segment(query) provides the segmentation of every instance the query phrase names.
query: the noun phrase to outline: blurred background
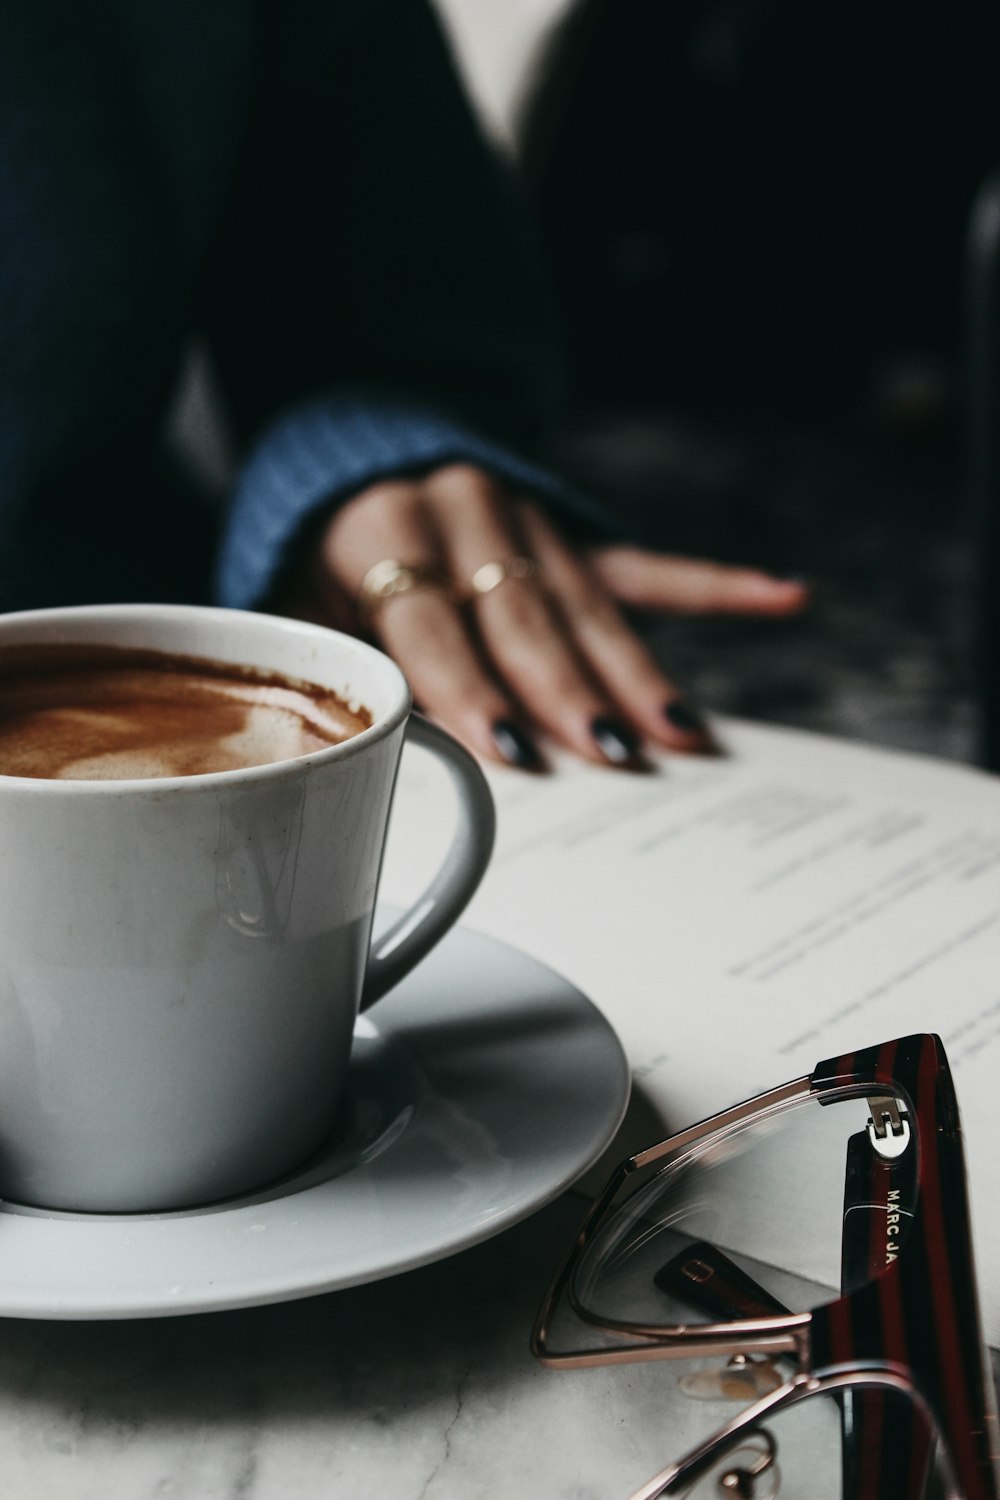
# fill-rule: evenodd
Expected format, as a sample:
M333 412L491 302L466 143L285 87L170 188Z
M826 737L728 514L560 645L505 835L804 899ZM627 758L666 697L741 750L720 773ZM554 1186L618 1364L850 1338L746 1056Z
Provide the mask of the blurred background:
M999 767L997 680L996 282L1000 218L995 105L996 7L957 0L945 11L880 0L821 8L783 0L437 0L463 74L489 134L516 165L536 218L571 362L573 399L552 456L668 549L756 563L815 582L816 601L807 618L788 625L677 621L655 629L656 648L671 671L704 707Z

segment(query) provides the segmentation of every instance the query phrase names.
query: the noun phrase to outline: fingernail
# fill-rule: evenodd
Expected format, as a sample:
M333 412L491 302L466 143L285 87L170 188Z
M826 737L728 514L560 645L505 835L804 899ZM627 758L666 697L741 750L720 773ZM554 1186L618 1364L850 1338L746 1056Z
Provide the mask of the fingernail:
M545 769L545 763L537 747L531 737L515 722L508 720L494 721L491 727L493 742L503 759L510 764L522 769L536 771Z
M706 724L698 710L684 699L674 699L667 703L664 709L664 716L671 725L682 732L690 734L706 734Z
M804 588L811 587L811 579L798 573L790 572L777 571L769 573L769 577L774 581L779 583L793 585Z
M593 720L590 727L594 739L606 759L615 765L640 764L638 739L626 725L615 719L608 717L598 717Z

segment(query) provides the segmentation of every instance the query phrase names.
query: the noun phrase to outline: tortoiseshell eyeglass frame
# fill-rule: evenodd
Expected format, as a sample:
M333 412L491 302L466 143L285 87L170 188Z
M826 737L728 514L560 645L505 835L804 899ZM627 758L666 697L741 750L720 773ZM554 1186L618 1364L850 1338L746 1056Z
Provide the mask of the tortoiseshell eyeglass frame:
M875 1416L866 1473L859 1480L855 1453L854 1496L916 1500L925 1493L927 1454L935 1444L938 1481L949 1500L1000 1500L996 1405L980 1323L959 1112L949 1065L939 1037L925 1034L905 1037L820 1063L812 1073L741 1103L627 1159L619 1166L590 1210L539 1311L531 1337L532 1353L547 1367L574 1368L665 1359L763 1355L791 1360L793 1372L785 1383L753 1403L696 1450L651 1479L631 1500L683 1494L725 1452L781 1409L816 1394L854 1395L861 1416ZM849 1293L806 1313L787 1312L695 1325L664 1327L595 1318L575 1303L571 1290L581 1261L598 1234L606 1231L634 1174L654 1177L711 1143L810 1098L820 1105L867 1096L874 1129L895 1134L914 1125L917 1140L915 1204L903 1251L886 1261L884 1234L872 1237L866 1272ZM549 1340L553 1314L565 1293L580 1318L620 1342L607 1346L559 1351ZM911 1462L877 1430L881 1401L892 1391L904 1398L913 1418L908 1424ZM873 1175L863 1188L873 1204L886 1189Z

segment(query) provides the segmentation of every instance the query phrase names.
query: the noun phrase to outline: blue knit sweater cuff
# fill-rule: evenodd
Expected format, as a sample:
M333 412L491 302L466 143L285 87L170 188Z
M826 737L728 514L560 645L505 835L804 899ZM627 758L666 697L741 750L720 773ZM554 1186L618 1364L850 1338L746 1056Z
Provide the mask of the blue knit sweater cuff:
M289 559L296 539L308 521L380 479L423 473L452 462L471 463L497 476L517 491L534 496L594 537L612 535L611 520L593 499L546 470L440 412L387 394L337 394L302 404L276 423L253 451L237 485L221 549L216 581L218 602L231 607L252 608L264 602Z

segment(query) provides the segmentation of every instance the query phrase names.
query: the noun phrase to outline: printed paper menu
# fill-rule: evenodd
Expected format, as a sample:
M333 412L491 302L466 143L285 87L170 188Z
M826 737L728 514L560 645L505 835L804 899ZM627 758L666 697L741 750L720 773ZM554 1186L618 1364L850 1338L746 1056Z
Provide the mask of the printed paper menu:
M464 922L532 953L571 979L600 1007L617 1030L631 1062L647 1138L654 1111L664 1134L754 1092L811 1070L818 1060L915 1030L941 1034L954 1070L966 1138L984 1314L990 1344L1000 1344L1000 1261L990 1253L1000 1229L1000 780L961 766L792 731L725 720L718 728L728 753L719 759L665 758L652 774L629 776L564 759L550 778L490 770L500 826L494 863ZM395 817L402 836L390 851L383 892L399 902L415 894L445 841L451 820L447 788L425 756L407 752ZM421 862L401 861L401 844L422 850Z

